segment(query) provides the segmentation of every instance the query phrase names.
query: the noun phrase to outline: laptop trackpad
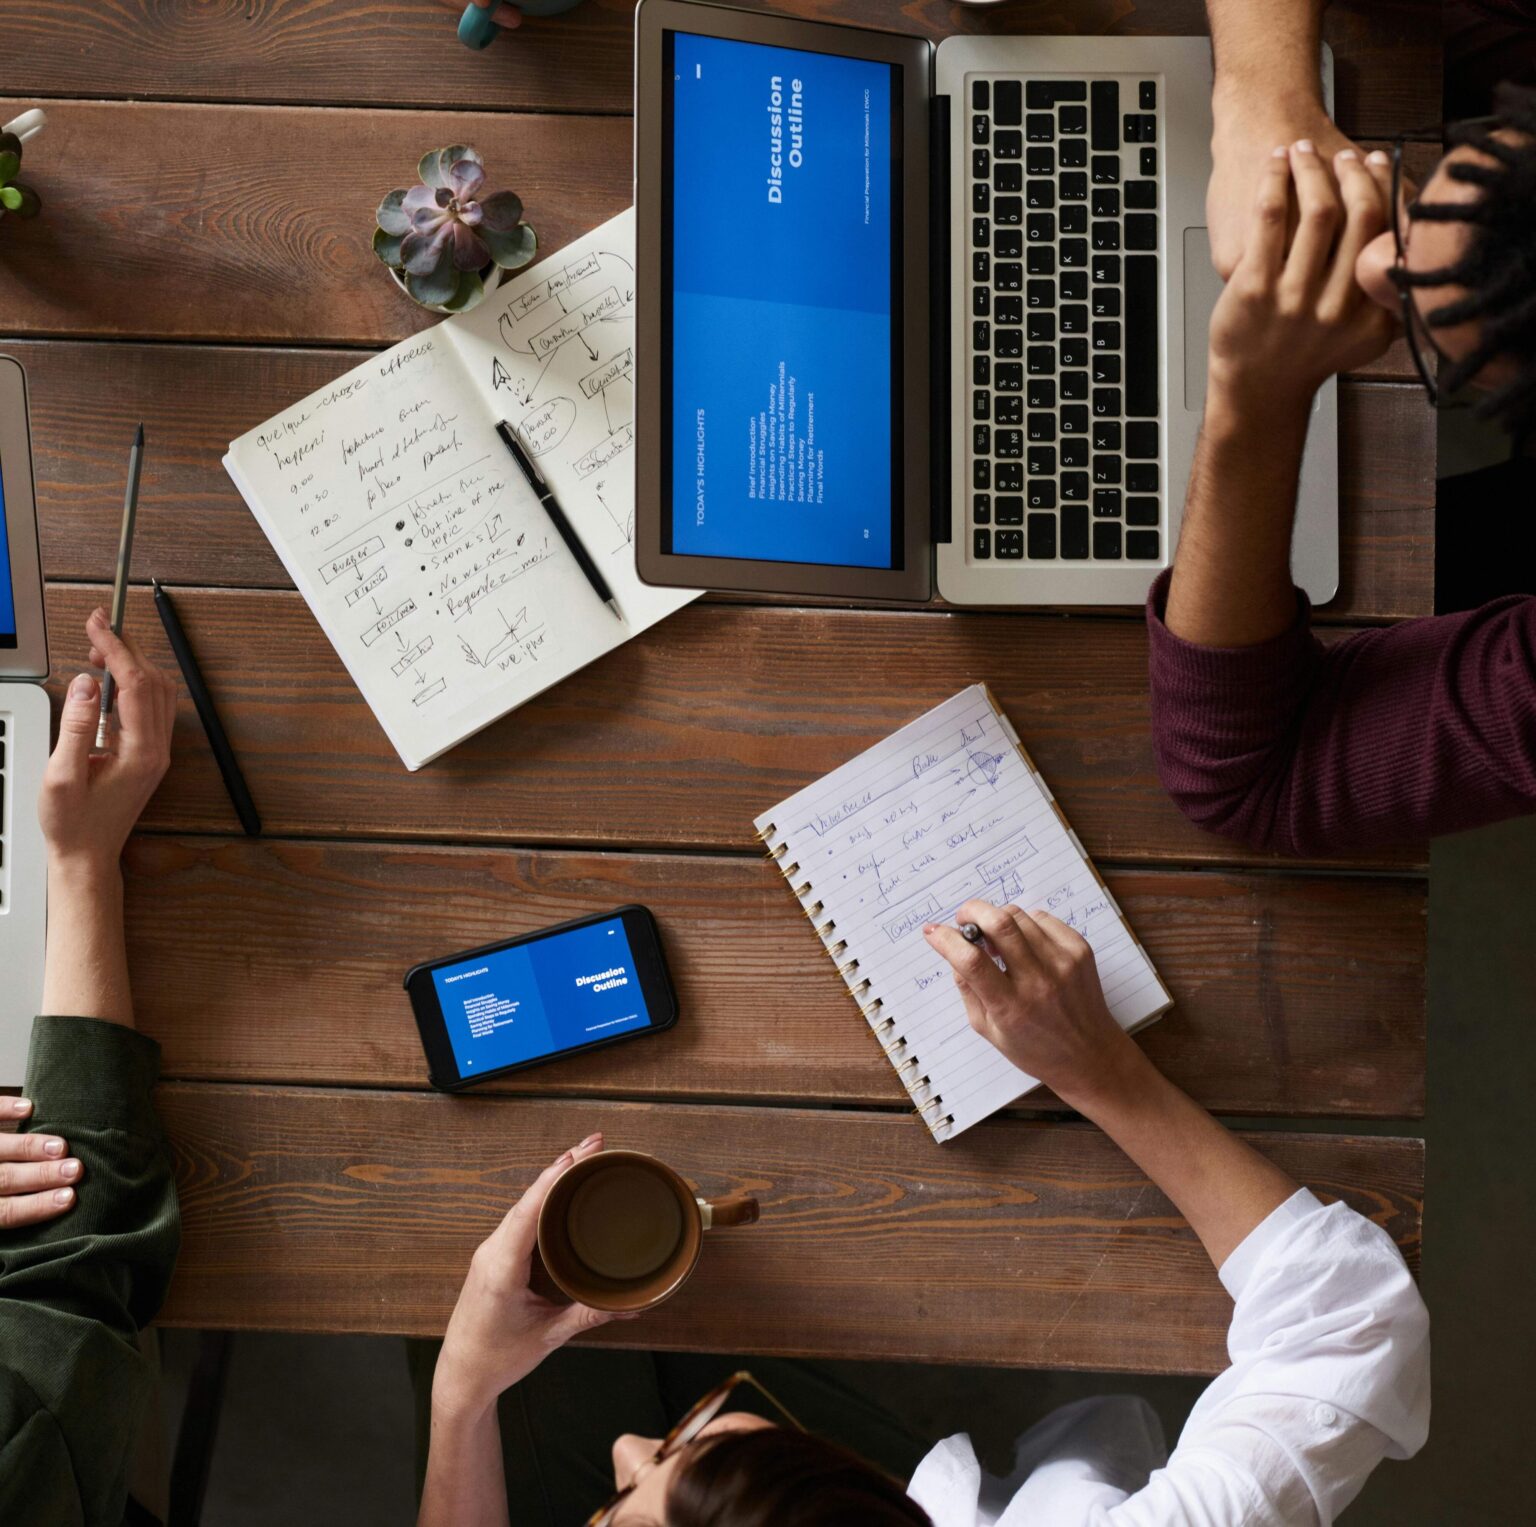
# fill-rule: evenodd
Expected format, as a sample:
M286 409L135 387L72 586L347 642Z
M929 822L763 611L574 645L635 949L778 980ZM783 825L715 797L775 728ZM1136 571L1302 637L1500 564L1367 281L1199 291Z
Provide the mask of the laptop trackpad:
M1183 271L1184 275L1184 408L1197 413L1203 410L1207 379L1209 322L1212 311L1223 290L1223 283L1211 260L1208 231L1205 227L1187 227L1184 231Z

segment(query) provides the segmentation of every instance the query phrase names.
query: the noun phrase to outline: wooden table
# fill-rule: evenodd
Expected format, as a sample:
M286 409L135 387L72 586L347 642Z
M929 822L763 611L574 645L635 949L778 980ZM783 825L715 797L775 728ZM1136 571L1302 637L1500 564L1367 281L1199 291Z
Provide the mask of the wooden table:
M719 1236L687 1291L651 1319L604 1335L645 1345L1205 1373L1223 1366L1228 1302L1189 1228L1117 1150L1043 1094L942 1149L931 1143L751 832L752 815L975 678L989 680L1150 949L1179 1004L1142 1042L1169 1074L1218 1112L1311 1120L1314 1133L1256 1133L1261 1147L1307 1183L1353 1202L1416 1254L1421 1216L1422 1142L1350 1131L1352 1120L1418 1120L1424 1105L1425 847L1312 865L1273 862L1197 831L1162 796L1150 756L1141 615L833 608L706 598L414 775L404 771L219 465L228 440L427 319L396 293L368 250L373 205L431 146L470 141L524 198L546 254L627 204L630 182L631 5L601 0L472 55L429 0L132 0L7 0L4 118L43 103L51 123L26 156L46 214L0 225L0 329L29 372L56 685L81 661L81 623L113 567L125 444L140 417L149 435L135 573L171 582L268 828L262 840L242 838L189 703L181 705L173 767L127 853L129 935L140 1026L165 1047L159 1104L176 1152L186 1237L165 1320L190 1326L439 1333L472 1250L538 1166L598 1124L615 1144L655 1149L708 1190L752 1189L765 1203L760 1227ZM541 1070L465 1099L430 1094L399 977L417 959L633 899L655 908L671 948L685 1016L673 1035ZM1334 632L1431 609L1433 432L1401 347L1341 389L1344 561L1341 595L1321 617ZM1377 141L1438 116L1438 8L1428 0L1359 0L1330 10L1343 126ZM1199 1L1041 0L976 13L938 0L778 0L781 9L913 30L1202 31ZM144 584L130 598L129 624L169 663Z

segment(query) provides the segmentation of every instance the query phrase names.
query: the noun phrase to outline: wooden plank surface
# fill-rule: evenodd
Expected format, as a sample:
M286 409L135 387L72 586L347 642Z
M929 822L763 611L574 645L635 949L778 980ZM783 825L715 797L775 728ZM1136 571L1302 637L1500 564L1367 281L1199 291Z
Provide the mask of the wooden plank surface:
M762 858L464 850L381 844L145 836L134 840L127 860L129 936L139 1026L164 1046L163 1075L215 1080L422 1088L425 1066L401 979L414 963L634 901L651 907L659 919L683 1014L673 1033L537 1069L492 1086L502 1092L909 1107L905 1094L776 871ZM1111 870L1108 881L1178 1004L1138 1040L1168 1075L1212 1110L1243 1115L1417 1117L1423 1109L1425 889L1417 880ZM1029 1109L1061 1107L1044 1091L1024 1100Z
M7 224L5 259L10 282L0 328L18 334L382 346L438 320L399 293L370 250L375 208L388 189L408 184L422 151L447 143L470 142L485 154L492 181L520 193L545 255L629 205L632 185L632 124L621 118L117 103L48 103L47 154L28 154L28 174L47 204L46 216ZM1411 380L1412 365L1400 343L1364 374ZM0 121L36 102L0 99ZM1433 152L1417 145L1413 165Z
M1182 818L1156 779L1149 732L1144 625L1100 618L756 608L693 604L414 773L408 775L299 595L275 591L185 590L177 603L268 831L277 834L674 848L752 848L752 818L973 681L989 681L1092 856L1127 863L1283 862L1204 832ZM183 831L234 830L235 818L185 695L171 771L145 815L146 826ZM86 614L105 597L101 587L51 585L49 630L56 691L78 669ZM129 599L127 621L162 663L173 664L150 599L141 587ZM1350 864L1411 867L1424 861L1423 844L1348 857Z
M1223 1368L1230 1302L1193 1234L1165 1200L1100 1132L1086 1126L1002 1121L979 1126L941 1148L913 1120L848 1111L574 1102L167 1084L156 1096L173 1143L183 1216L183 1247L162 1322L192 1327L441 1334L472 1252L539 1168L596 1127L613 1147L642 1148L666 1159L707 1195L750 1190L764 1208L757 1226L711 1234L695 1276L675 1299L639 1321L606 1327L604 1342L646 1347L1206 1374ZM1340 1196L1389 1232L1416 1263L1424 1162L1419 1140L1268 1134L1248 1137L1278 1164L1327 1197Z
M232 0L96 0L87 11L62 0L33 0L7 15L7 89L52 95L125 96L621 112L630 110L633 0L593 0L559 20L525 22L524 32L476 55L457 44L452 14L426 0L266 0L258 7ZM1439 10L1432 0L1336 0L1326 15L1326 34L1336 53L1339 118L1356 133L1389 133L1423 126L1439 119ZM763 8L940 38L953 33L1204 33L1201 0L1041 0L991 11L966 9L943 0L776 0Z
M330 349L128 344L24 340L0 343L27 368L45 571L51 579L95 581L109 578L115 559L126 443L142 419L148 437L135 568L141 580L152 574L167 582L238 586L291 587L284 569L222 468L220 459L230 440L357 364L357 353ZM1345 383L1340 395L1342 576L1339 595L1319 615L1329 621L1375 621L1432 612L1434 421L1418 386Z

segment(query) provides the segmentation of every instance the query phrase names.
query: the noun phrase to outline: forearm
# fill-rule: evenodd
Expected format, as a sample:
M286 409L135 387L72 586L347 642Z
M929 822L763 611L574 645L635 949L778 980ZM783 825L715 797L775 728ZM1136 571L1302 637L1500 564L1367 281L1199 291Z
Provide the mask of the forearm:
M496 1402L458 1405L441 1395L434 1385L428 1461L417 1527L508 1527L509 1517Z
M1290 574L1290 553L1298 480L1309 415L1309 402L1273 400L1265 411L1234 402L1216 385L1209 397L1191 475L1165 616L1168 629L1186 641L1213 647L1252 646L1283 634L1296 620L1296 597Z
M48 877L48 922L42 1011L49 1014L96 1018L130 1027L134 1026L123 922L123 881L118 866L88 866L51 862Z
M1247 90L1259 89L1270 102L1322 104L1319 69L1322 12L1326 0L1206 0L1216 71L1216 106L1219 111L1225 97L1235 104Z
M1183 1213L1218 1268L1251 1231L1297 1190L1298 1183L1232 1134L1158 1071L1138 1047L1128 1041L1091 1083L1076 1094L1061 1093L1066 1101L1103 1130Z

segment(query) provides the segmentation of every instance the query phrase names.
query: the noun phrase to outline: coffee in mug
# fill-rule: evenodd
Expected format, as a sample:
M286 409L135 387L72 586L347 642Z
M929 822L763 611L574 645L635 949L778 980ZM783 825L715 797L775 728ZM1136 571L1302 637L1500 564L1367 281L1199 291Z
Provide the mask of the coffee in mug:
M749 1224L759 1217L757 1200L741 1195L713 1202L699 1198L677 1173L654 1157L638 1152L610 1149L574 1162L554 1183L540 1212L538 1234L539 1255L553 1285L572 1300L611 1312L631 1312L654 1307L677 1291L691 1274L701 1254L704 1232L713 1226Z

